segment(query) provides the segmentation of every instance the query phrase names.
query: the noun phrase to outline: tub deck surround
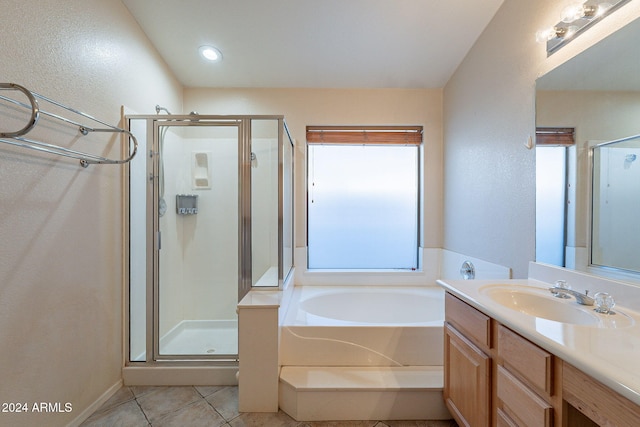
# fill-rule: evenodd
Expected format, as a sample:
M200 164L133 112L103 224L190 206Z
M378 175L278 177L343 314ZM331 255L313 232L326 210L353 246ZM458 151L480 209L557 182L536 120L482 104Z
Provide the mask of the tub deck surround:
M298 421L353 420L397 419L408 420L446 420L452 418L442 402L443 375L440 367L427 366L417 367L303 367L289 366L283 368L280 376L279 401L281 409Z
M437 284L477 309L520 334L527 339L571 364L633 402L640 405L640 366L638 362L640 353L640 307L635 305L625 306L625 299L619 299L614 311L620 313L609 317L603 317L605 323L596 326L562 323L535 317L508 308L495 301L482 291L483 287L500 284L509 285L528 286L546 290L553 285L534 279L523 279L519 280L438 280ZM636 301L640 288L618 283L610 284L605 278L590 282L591 295L599 291L608 291L611 286L620 292L624 286L624 293L632 297L628 301ZM626 316L620 327L612 327L611 320L616 316ZM585 292L578 281L571 281L574 290ZM572 298L568 304L576 304ZM608 316L597 314L593 314L597 316Z
M295 286L281 326L279 406L298 421L385 419L441 420L451 418L442 398L443 378L443 328L444 318L443 289L433 286Z
M278 378L279 308L282 300L283 292L275 291L251 290L237 305L239 327L238 340L239 361L238 380L239 389L238 406L240 412L278 412Z

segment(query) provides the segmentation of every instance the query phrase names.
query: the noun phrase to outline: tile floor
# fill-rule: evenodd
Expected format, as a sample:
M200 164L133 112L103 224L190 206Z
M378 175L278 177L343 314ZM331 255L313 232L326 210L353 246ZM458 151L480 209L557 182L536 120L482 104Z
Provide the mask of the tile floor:
M297 422L282 411L275 413L237 413L238 387L206 387L196 386L194 387L123 387L116 394L80 426L83 427L141 427L145 426L162 427L217 427L221 426L242 427L260 426L265 427L369 427L458 427L454 421L346 421L324 422Z

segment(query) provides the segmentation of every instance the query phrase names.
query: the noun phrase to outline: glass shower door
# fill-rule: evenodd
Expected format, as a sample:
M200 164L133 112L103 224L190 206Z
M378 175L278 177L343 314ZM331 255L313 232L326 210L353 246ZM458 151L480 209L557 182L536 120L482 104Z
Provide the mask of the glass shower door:
M251 121L251 258L252 262L251 273L253 287L277 287L279 278L279 138L279 121L271 119Z
M158 145L155 166L159 183L155 187L155 270L154 290L155 318L154 351L157 359L185 356L193 358L237 358L237 321L236 306L238 301L239 267L239 157L241 128L237 121L221 122L165 121L154 124Z

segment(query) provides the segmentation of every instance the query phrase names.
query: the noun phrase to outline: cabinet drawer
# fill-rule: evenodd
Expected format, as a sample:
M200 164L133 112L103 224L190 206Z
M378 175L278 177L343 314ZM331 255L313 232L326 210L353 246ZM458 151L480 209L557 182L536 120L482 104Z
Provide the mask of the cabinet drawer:
M498 329L498 354L502 359L504 365L508 367L511 371L516 373L530 385L544 396L551 396L553 392L553 356L547 352L505 327L500 325Z
M502 411L507 414L508 418L518 421L516 425L531 427L550 427L552 424L553 407L546 402L532 391L509 372L502 366L498 365L497 380L497 397L502 403Z
M509 416L502 411L502 409L498 408L497 413L497 419L496 426L499 427L518 427L517 424L510 419Z
M491 345L490 338L490 318L453 295L446 293L445 298L445 319L462 331L467 338L485 350L489 349Z

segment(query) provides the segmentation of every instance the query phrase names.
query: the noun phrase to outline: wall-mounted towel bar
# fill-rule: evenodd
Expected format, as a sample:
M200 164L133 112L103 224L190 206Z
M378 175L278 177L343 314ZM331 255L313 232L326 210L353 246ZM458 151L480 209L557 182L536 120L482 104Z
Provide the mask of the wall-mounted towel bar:
M8 96L0 95L0 100L5 102L2 106L6 108L14 107L27 111L26 124L21 129L8 131L4 129L0 132L0 142L42 152L78 159L84 168L91 164L121 164L129 162L136 154L138 144L135 136L126 130L106 123L94 117L29 90L22 86L12 83L0 83L0 91L11 91L26 98L26 102ZM82 136L95 132L101 132L120 133L126 135L129 141L128 157L120 159L113 159L56 145L24 137L36 127L41 116L45 116L56 122L76 127ZM51 107L52 111L46 111L40 108L40 102ZM12 121L16 121L16 117L12 117ZM64 113L58 114L58 110Z

